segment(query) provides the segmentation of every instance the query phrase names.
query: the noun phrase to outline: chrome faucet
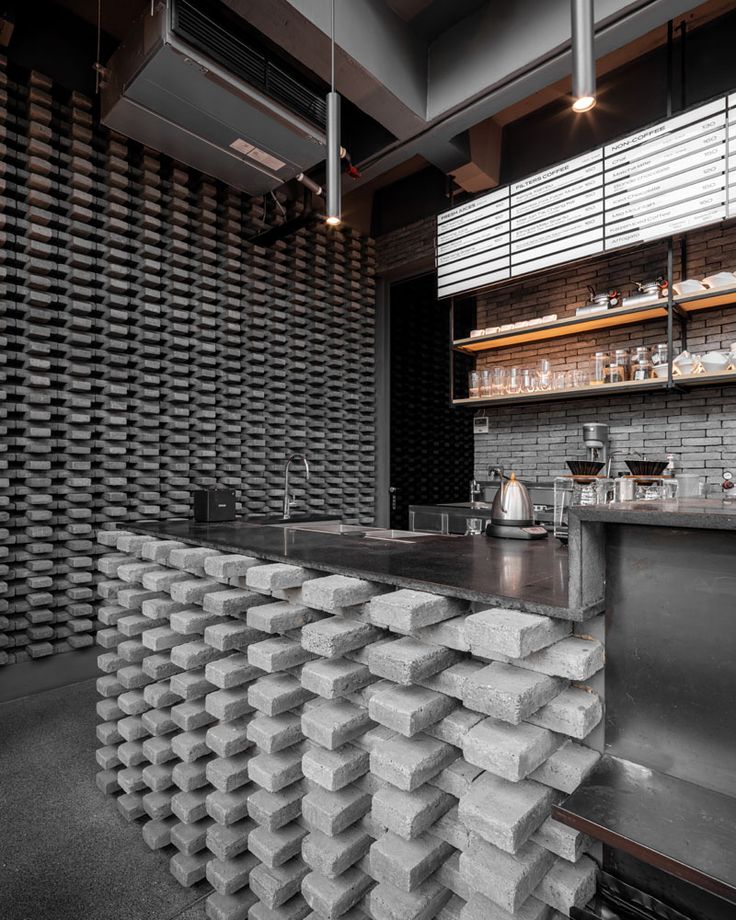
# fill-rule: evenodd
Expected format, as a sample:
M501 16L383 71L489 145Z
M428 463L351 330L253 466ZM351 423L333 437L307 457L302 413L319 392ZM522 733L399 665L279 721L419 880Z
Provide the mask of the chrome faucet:
M286 462L285 471L284 489L283 512L283 519L288 521L291 517L291 506L295 499L290 490L290 466L292 462L298 460L303 462L305 470L306 481L309 481L310 475L309 465L306 456L297 453L290 456Z
M482 489L480 484L474 477L470 482L470 501L471 505L475 503L475 501L479 499L482 493Z

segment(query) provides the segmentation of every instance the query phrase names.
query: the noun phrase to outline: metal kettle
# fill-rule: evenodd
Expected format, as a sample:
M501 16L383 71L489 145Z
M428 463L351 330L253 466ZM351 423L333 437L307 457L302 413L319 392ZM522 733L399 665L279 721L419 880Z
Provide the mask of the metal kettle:
M512 472L507 480L501 472L499 488L493 500L491 512L492 523L500 525L506 525L526 527L533 524L533 506L527 489L522 482L517 479L515 473Z

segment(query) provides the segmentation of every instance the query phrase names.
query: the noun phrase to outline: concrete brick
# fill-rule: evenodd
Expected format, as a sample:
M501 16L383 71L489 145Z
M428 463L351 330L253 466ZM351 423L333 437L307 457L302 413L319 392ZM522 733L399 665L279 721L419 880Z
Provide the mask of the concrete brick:
M178 763L174 765L171 774L171 778L174 784L183 792L190 792L203 787L207 782L206 769L211 760L209 757L205 756L192 763ZM163 772L169 765L164 765L157 768Z
M205 698L205 710L216 719L226 723L236 720L253 711L253 707L248 702L246 689L238 687L225 690L219 690L209 693Z
M314 789L307 793L302 800L302 813L310 831L319 831L329 836L333 836L342 832L371 810L371 795L352 785L334 792L328 792L322 789Z
M249 664L245 654L234 654L208 663L205 667L205 677L212 684L221 689L231 689L251 682L264 674L261 670Z
M151 792L143 796L142 803L146 814L153 820L162 820L172 814L171 803L172 795L168 792Z
M207 880L220 895L231 895L245 887L248 883L250 874L258 865L258 860L253 854L245 853L231 859L226 860L212 859L206 864L206 874Z
M410 893L403 892L392 885L384 883L379 884L372 888L367 899L368 907L372 920L434 920L451 896L451 891L433 879L429 879Z
M575 687L569 687L526 719L533 724L581 740L586 737L601 720L603 712L601 701L596 693Z
M167 562L169 566L180 569L194 575L201 576L205 575L204 563L207 558L220 555L218 551L200 547L185 546L180 548L174 548L169 551Z
M302 630L301 641L303 647L316 655L327 658L337 658L349 652L375 642L382 636L381 630L369 624L339 616L335 616L306 624ZM307 583L310 587L322 579L318 579Z
M329 750L333 750L363 734L374 725L368 713L345 700L323 702L305 710L301 717L301 726L303 734L312 741Z
M247 654L249 663L268 673L273 673L298 666L315 657L313 653L306 649L298 642L286 637L278 636L248 645Z
M170 653L172 663L185 670L192 670L202 668L210 661L222 657L222 652L213 648L204 641L194 640L173 648Z
M302 857L312 870L328 878L337 878L367 853L373 840L360 825L356 824L333 836L329 836L317 831L312 831L302 840Z
M271 909L259 901L250 909L248 920L303 920L307 917L315 916L301 894L297 894L276 908ZM344 917L348 920L349 914Z
M169 626L159 626L161 627L149 629L142 634L142 642L145 647L155 652L166 651L178 645L184 644L188 638L175 632Z
M182 604L191 605L201 605L206 595L213 592L220 591L222 586L219 582L211 579L197 578L193 579L178 581L171 584L170 589L172 600Z
M199 821L207 815L206 804L209 787L201 787L194 790L178 792L172 796L171 803L172 812L184 823L191 824Z
M464 736L475 724L482 720L482 715L462 707L458 707L441 720L427 727L426 732L429 736L461 748Z
M213 578L220 580L247 576L248 570L255 566L262 565L261 560L246 555L230 554L217 554L204 558L204 573Z
M459 657L457 652L449 649L432 645L410 637L404 637L395 641L371 647L368 654L370 671L375 674L401 684L417 683L418 681L454 664Z
M187 855L193 855L206 849L206 839L207 831L212 822L208 818L204 818L199 821L188 824L176 822L171 829L171 843L181 852Z
M250 872L249 883L251 888L265 905L271 909L275 908L286 902L301 890L302 881L309 871L309 867L298 856L281 866L273 868L260 864Z
M434 836L444 840L457 850L466 850L470 845L472 834L466 827L459 817L459 807L456 805L450 809L440 818L435 823L432 827L431 832Z
M368 685L376 680L366 665L339 658L325 660L319 659L305 663L301 671L300 680L304 688L326 699L334 699L345 696Z
M313 697L311 693L302 687L298 679L289 674L272 674L259 679L248 686L248 701L254 708L267 715L272 716L291 710L301 705Z
M265 593L271 593L276 590L299 587L310 579L317 576L304 567L282 563L272 563L250 568L246 573L246 585L255 590Z
M471 676L484 667L483 663L469 659L465 659L437 673L418 681L419 685L461 700L465 683Z
M171 693L184 700L189 701L201 699L214 689L206 678L205 670L201 668L194 670L180 672L171 676L168 683Z
M459 869L459 852L453 852L451 856L443 862L437 871L435 877L437 881L465 901L472 896L473 891L467 882L462 876Z
M419 628L458 616L467 610L467 602L419 591L408 589L400 589L373 598L370 602L371 621L376 625L407 633Z
M162 592L169 591L171 584L181 581L188 580L187 574L179 571L163 567L153 564L142 575L141 582L144 588L151 591ZM144 601L142 607L143 612L147 615L144 605L150 602ZM170 600L171 604L177 603Z
M333 750L327 750L321 747L315 746L305 752L302 759L303 776L329 791L336 791L343 788L366 773L369 769L369 756L367 752L363 751L351 744L347 744Z
M527 898L517 911L512 914L500 907L488 898L475 891L467 901L461 912L460 920L557 920L550 916L549 910L545 904L534 897Z
M188 607L184 605L180 605L180 609L171 613L169 620L169 625L174 631L186 636L193 635L203 635L207 627L218 623L218 618L210 614L205 613L200 607Z
M520 909L553 864L555 857L546 850L528 841L514 856L507 853L477 837L468 849L460 854L460 872L472 888L512 914Z
M118 721L117 727L120 734L126 741L133 741L144 738L149 735L140 716L129 716Z
M271 753L285 749L303 740L304 736L301 727L301 720L298 715L291 713L284 713L273 717L261 715L249 720L247 727L247 736L249 740L256 744L263 753Z
M171 737L165 736L158 736L143 740L143 751L147 760L152 764L158 764L165 763L174 759L177 755L173 752ZM175 730L176 726L171 722L171 729Z
M314 608L330 611L363 603L380 594L384 593L387 589L380 584L341 575L331 575L324 577L316 578L306 582L302 587L302 597L305 605Z
M577 863L571 863L563 859L557 859L551 868L538 885L534 892L535 897L568 917L572 907L581 908L585 906L595 893L598 873L598 866L587 856L582 856Z
M371 874L377 881L391 884L405 892L412 892L423 882L452 854L453 850L448 844L428 834L407 840L389 831L371 846L370 855Z
M562 692L568 686L565 680L529 671L499 662L494 662L474 674L465 682L463 694L463 703L468 708L514 724L518 724Z
M252 642L257 642L264 638L264 634L258 630L252 628L241 622L224 622L206 627L204 634L204 642L221 651L229 651L245 649Z
M248 774L250 779L258 785L270 792L277 792L282 789L302 778L301 758L302 754L301 746L295 746L285 750L270 754L260 754L250 759L248 766Z
M248 850L248 841L249 835L255 827L254 821L246 817L239 821L228 824L212 824L208 827L206 839L207 847L218 860L229 860Z
M527 780L514 783L489 773L484 773L476 779L471 788L459 801L459 816L469 830L474 831L490 843L509 853L515 853L541 825L548 816L554 797L552 791L546 786Z
M206 764L206 780L216 789L223 792L230 792L243 786L249 781L249 763L251 759L247 753L240 753L227 757L215 757Z
M437 915L437 920L461 920L461 914L466 902L461 898L454 894L446 904L445 904Z
M465 622L466 616L459 616L414 631L415 637L430 643L464 652L469 651L469 643L466 633Z
M239 825L248 815L248 798L251 793L251 788L244 786L229 792L225 792L218 790L211 792L207 795L205 805L207 814L220 825L227 826L234 824Z
M275 793L271 793L264 789L257 790L248 794L248 813L259 824L270 829L275 829L295 819L301 815L301 804L304 793L303 784L297 782Z
M307 624L326 618L327 614L311 609L299 604L283 602L265 603L261 605L251 607L247 614L247 624L253 628L269 634L282 634L295 629L300 629Z
M215 719L206 711L203 700L197 699L178 704L171 708L171 717L178 727L184 731L190 731L212 723Z
M160 849L169 845L171 841L171 833L172 827L178 823L174 815L166 818L149 820L142 826L142 834L144 842L153 850Z
M207 593L203 598L203 607L205 611L217 616L241 616L247 613L251 608L268 603L269 599L256 592L240 588L231 588L223 591L220 585L218 590Z
M604 666L604 646L596 640L585 639L574 636L570 636L524 658L511 660L515 665L542 673L566 678L570 680L583 681L589 678Z
M143 660L142 665L144 672L155 681L162 681L178 673L181 669L172 663L168 652L167 653L151 654Z
M420 734L410 738L396 737L372 751L370 757L371 772L376 776L389 782L405 791L413 791L444 769L457 757L457 751L451 746Z
M142 804L142 796L135 793L125 791L125 794L118 797L116 803L119 812L127 821L131 822L144 815L144 810ZM120 787L126 791L127 787L121 784ZM121 770L118 774L118 780L120 775Z
M531 841L549 850L558 856L571 862L577 862L583 853L592 843L592 838L577 830L548 817L532 836Z
M182 887L190 887L205 878L206 871L209 861L209 855L206 850L189 856L182 853L178 853L171 857L169 864L170 871Z
M258 904L257 896L249 889L245 888L232 895L222 895L217 892L209 896L206 902L206 915L209 920L247 920L250 910Z
M140 771L140 781L152 791L157 792L162 792L171 788L173 782L173 773L175 764L169 763L155 765L149 764ZM121 774L125 771L120 771L118 777L122 788L126 788Z
M219 757L231 757L235 754L239 754L252 746L247 734L249 718L234 719L229 722L219 722L207 728L207 746Z
M568 794L572 793L592 771L600 758L600 754L596 751L570 741L566 741L553 753L531 774L531 778Z
M142 585L143 575L147 572L158 570L159 567L153 563L147 562L136 562L122 565L119 566L116 573L117 578L127 583L132 584ZM156 591L161 589L152 589Z
M331 879L315 872L307 874L302 883L302 893L309 906L319 915L327 920L336 920L357 904L364 894L371 886L371 877L354 867L348 869L338 878Z
M501 608L492 608L469 615L466 622L466 630L472 654L487 658L494 658L496 653L513 658L522 658L547 646L563 638L571 633L571 626L569 622L529 613Z
M559 737L548 731L525 723L513 725L491 718L487 718L473 727L464 738L463 753L465 760L494 774L515 782L528 776L553 753L562 741Z
M161 593L146 590L136 587L119 589L117 598L119 605L131 612L140 611L144 601L161 597Z
M153 561L161 565L167 564L172 550L176 549L183 548L184 544L178 541L168 540L150 540L141 546L141 558Z
M263 863L271 868L281 865L301 852L303 839L308 833L299 823L293 822L273 831L261 826L254 826L249 835L248 842L248 849Z
M207 730L203 728L188 732L181 732L171 737L171 748L173 753L183 761L189 763L195 761L209 753L209 749L206 742L206 736Z
M368 709L370 718L408 737L414 735L443 718L457 706L456 700L443 694L417 686L393 686L371 696Z

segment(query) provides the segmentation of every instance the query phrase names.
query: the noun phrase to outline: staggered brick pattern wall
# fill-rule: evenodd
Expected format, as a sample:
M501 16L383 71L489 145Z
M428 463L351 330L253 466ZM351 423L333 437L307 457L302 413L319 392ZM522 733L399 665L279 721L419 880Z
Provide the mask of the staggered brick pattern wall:
M267 250L250 246L246 239L262 227L263 201L254 201L109 132L97 124L91 100L60 91L41 75L15 72L0 59L0 271L3 281L0 362L4 446L0 458L0 664L93 644L94 527L107 522L189 514L192 488L215 485L237 489L240 509L252 513L279 510L285 457L297 450L308 453L313 477L306 492L294 477L302 508L352 519L372 520L374 472L373 353L374 330L373 245L356 234L306 230Z
M517 610L491 609L450 598L119 531L98 534L109 554L100 557L100 644L98 784L129 820L138 822L147 845L166 854L171 872L185 886L206 878L215 890L206 903L210 920L338 920L431 920L484 920L495 916L545 920L566 916L593 896L597 871L590 839L550 818L551 806L577 787L599 760L590 738L602 716L600 688L603 663L600 616L581 624Z
M623 459L633 451L656 459L674 453L679 470L706 474L711 485L718 486L723 469L736 469L736 389L714 387L673 394L651 393L606 398L605 391L593 399L486 408L490 421L490 433L475 437L476 477L486 480L489 466L502 465L530 478L546 478L566 471L565 460L584 457L580 426L587 421L609 424L615 471L625 470ZM638 249L629 249L610 257L568 266L562 270L478 294L478 328L554 313L566 317L585 301L587 283L597 290L617 289L630 292L636 282L666 275L667 257L666 243L660 242ZM657 321L484 353L477 366L536 367L541 358L550 358L558 368L586 368L595 352L666 342L666 320ZM678 243L675 247L674 277L702 278L719 270L736 271L736 220L688 235L684 272ZM736 306L693 315L688 326L688 349L701 353L713 349L728 349L736 339Z

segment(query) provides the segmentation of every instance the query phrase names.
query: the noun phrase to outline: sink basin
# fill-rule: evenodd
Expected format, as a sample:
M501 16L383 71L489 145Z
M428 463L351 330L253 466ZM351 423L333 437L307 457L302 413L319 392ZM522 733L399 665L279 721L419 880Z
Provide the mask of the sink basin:
M437 534L426 532L412 531L392 529L376 529L364 534L364 539L371 539L388 541L407 542L414 542L417 537L437 536Z
M367 529L365 526L346 524L339 521L324 521L320 522L297 522L293 523L287 522L279 524L274 524L269 526L278 526L284 529L300 531L338 535L354 534L359 535L364 534Z

